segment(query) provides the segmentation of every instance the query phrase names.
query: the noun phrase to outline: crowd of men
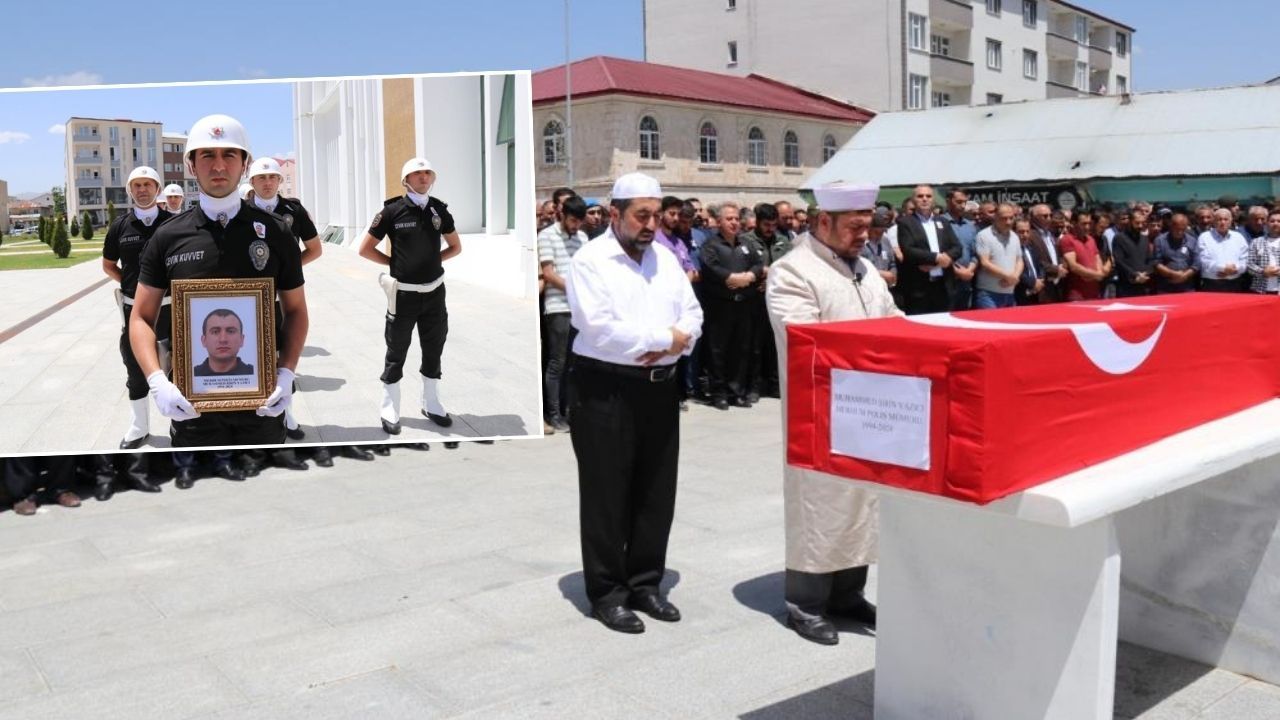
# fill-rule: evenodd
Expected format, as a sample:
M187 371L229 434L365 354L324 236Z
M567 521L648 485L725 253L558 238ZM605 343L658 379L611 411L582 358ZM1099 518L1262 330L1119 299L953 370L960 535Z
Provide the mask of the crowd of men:
M1138 202L1076 210L971 200L962 189L936 195L931 186L920 186L899 206L878 202L863 254L890 287L898 307L908 314L994 308L1100 298L1199 291L1280 293L1280 203L1244 205L1231 196L1181 207ZM778 397L778 370L763 298L770 265L788 252L796 238L807 232L817 207L797 208L786 200L745 208L732 201L705 205L697 199L666 196L661 201L657 240L675 253L692 283L705 314L705 339L679 369L685 409L692 400L720 409L751 406L762 397ZM561 188L538 207L543 323L545 432L568 431L563 380L570 362L573 331L564 294L564 278L574 252L609 229L607 207L581 198L570 188Z

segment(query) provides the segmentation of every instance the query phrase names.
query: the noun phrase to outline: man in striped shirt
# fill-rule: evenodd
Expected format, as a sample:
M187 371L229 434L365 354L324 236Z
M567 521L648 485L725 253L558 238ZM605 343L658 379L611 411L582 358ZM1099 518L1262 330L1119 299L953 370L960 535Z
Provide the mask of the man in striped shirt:
M572 257L588 240L581 230L587 211L585 201L574 195L564 199L560 207L559 220L539 233L537 243L540 266L546 286L544 292L544 322L547 359L544 381L544 421L556 431L567 432L571 428L562 413L563 394L562 390L566 369L567 352L572 342L569 307L565 292L565 283Z

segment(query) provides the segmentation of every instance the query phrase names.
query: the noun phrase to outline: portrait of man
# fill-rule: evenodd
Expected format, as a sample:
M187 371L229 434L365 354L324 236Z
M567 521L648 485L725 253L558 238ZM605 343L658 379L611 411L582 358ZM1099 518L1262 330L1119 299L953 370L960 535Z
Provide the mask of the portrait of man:
M224 308L218 308L209 313L203 321L200 342L208 354L207 358L194 368L193 376L204 377L230 375L253 375L254 366L245 362L238 356L245 343L243 323L239 316L232 310Z

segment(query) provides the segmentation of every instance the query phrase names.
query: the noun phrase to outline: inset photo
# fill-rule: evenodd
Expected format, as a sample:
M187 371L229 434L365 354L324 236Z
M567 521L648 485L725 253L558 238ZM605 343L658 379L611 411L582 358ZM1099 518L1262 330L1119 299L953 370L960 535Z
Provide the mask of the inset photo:
M10 317L0 333L0 455L214 447L445 441L542 435L530 73L503 72L0 90L0 127L20 128L24 141L0 145L0 207L16 209L0 218L0 289Z

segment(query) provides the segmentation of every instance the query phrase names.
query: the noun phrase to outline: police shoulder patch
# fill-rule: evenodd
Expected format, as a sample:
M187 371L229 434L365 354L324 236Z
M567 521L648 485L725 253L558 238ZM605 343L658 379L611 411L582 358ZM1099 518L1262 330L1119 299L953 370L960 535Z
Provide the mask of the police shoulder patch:
M382 212L378 212L373 218L370 224L371 227L376 227L381 223L382 219Z

